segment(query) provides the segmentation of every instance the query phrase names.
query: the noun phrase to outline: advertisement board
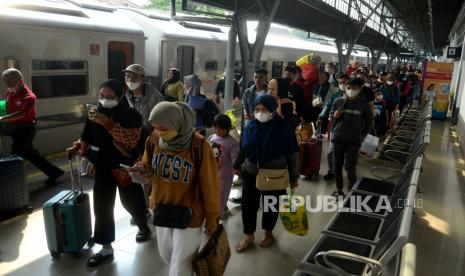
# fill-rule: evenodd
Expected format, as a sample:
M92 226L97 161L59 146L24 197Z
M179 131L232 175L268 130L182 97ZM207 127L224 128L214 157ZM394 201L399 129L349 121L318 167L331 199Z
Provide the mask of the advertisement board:
M425 67L423 78L423 96L422 100L426 102L431 100L433 103L433 118L441 119L445 119L447 116L452 77L454 64L452 63L433 62L429 61Z

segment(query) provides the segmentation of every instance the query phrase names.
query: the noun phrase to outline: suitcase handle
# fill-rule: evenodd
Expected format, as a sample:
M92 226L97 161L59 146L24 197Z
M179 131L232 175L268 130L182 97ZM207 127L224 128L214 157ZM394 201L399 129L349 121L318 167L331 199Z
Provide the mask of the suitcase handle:
M74 173L74 169L73 154L69 152L68 153L68 157L70 168L70 175L72 188L73 194L73 199L76 203L77 202L76 191L75 178ZM80 177L80 169L78 166L77 171L77 181L79 184L81 193L83 193L83 186ZM79 159L78 155L75 156L77 162Z

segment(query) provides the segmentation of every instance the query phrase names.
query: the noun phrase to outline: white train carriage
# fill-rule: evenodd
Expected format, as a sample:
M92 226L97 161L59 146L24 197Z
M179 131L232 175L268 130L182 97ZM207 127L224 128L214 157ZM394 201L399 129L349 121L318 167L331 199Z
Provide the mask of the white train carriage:
M133 62L146 65L149 79L159 87L166 76L167 70L172 67L180 68L183 75L196 74L202 78L204 93L209 95L213 92L226 64L226 48L229 28L207 24L171 21L168 16L149 11L132 9L124 7L113 8L102 4L90 4L86 1L70 0L2 0L0 4L0 36L2 40L0 47L1 71L14 65L23 72L25 80L37 95L38 129L35 145L42 154L60 152L79 136L86 114L83 104L95 101L98 85L107 78L114 78L124 81L124 74L120 71ZM324 62L337 61L337 51L335 47L307 41L288 34L286 28L273 25L273 28L282 28L282 31L272 32L267 37L261 60L262 65L268 69L271 77L280 77L284 67L311 51L321 55ZM248 31L252 43L256 32L256 23L250 22ZM366 52L357 52L352 56L366 63ZM4 152L8 152L11 141L6 137L2 138ZM239 47L236 47L236 67L240 71L240 58ZM4 92L4 84L0 82L0 89Z
M120 7L117 11L125 15L141 27L147 37L145 57L146 68L154 83L160 85L170 67L176 67L180 69L183 75L196 74L202 79L204 93L208 95L214 92L216 84L226 65L226 51L229 28L215 25L199 23L170 21L168 16L152 11ZM282 35L271 32L267 37L261 59L261 63L270 73L269 77L281 77L285 65L294 64L297 59L310 52L314 52L322 57L323 62L334 62L338 60L337 51L335 47L312 42L287 34L288 28L272 24L272 28L280 28L284 30L276 33L285 33ZM249 39L251 43L255 40L257 23L249 22L248 27ZM367 52L357 52L351 56L365 64L367 59ZM238 44L236 50L236 68L240 70L240 55Z
M116 14L112 8L77 4L67 1L7 1L0 2L0 36L2 40L0 47L1 71L14 65L23 72L25 81L37 95L37 134L34 144L42 154L53 153L63 151L73 140L77 139L87 115L83 104L95 101L99 84L107 78L123 78L122 72L113 70L134 62L144 63L144 34L138 26L123 16ZM11 140L3 136L3 152L9 152ZM3 94L5 87L1 81L0 88Z

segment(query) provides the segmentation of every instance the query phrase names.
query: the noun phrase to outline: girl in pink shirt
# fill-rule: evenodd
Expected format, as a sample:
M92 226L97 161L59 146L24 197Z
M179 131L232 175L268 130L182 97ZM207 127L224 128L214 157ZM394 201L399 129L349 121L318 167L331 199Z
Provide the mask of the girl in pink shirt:
M229 215L229 211L227 207L227 201L229 197L234 175L233 163L237 155L239 147L239 143L231 136L229 134L232 124L230 119L227 115L219 114L215 116L213 123L215 133L208 138L209 143L215 143L221 145L221 152L219 156L219 172L221 184L221 209L222 211L221 218L224 219Z

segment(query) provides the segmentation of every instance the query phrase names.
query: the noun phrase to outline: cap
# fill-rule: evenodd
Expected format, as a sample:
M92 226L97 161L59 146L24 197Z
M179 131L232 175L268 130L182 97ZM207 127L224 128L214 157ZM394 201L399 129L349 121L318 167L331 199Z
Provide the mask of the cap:
M143 75L145 76L146 74L145 67L139 64L131 64L124 70L122 71L127 72L132 72L136 74Z

